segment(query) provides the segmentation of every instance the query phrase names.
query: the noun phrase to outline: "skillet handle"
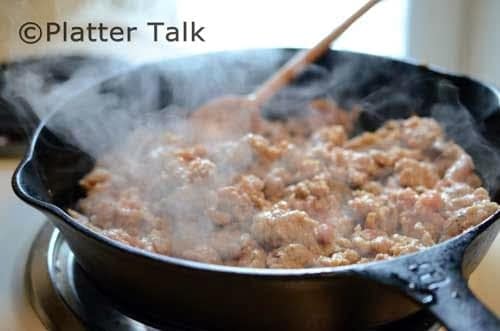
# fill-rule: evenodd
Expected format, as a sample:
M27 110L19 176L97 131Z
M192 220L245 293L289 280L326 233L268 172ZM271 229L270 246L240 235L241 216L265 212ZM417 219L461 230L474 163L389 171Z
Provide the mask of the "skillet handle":
M432 292L432 302L421 302L426 304L426 308L436 316L448 329L453 331L482 330L487 331L500 330L500 319L483 304L471 291L467 283L468 276L479 263L496 236L500 228L500 223L495 221L500 217L498 211L474 230L465 233L443 245L436 246L422 256L423 260L412 258L416 261L412 266L418 276L417 281L420 287ZM416 291L410 290L408 294L419 302L418 295L415 295ZM426 261L432 267L427 270L421 270Z
M460 270L455 270L448 274L447 281L435 290L433 301L426 308L431 312L451 331L485 330L486 331L500 330L500 321L471 291L467 284L466 280L461 274Z
M472 330L485 331L500 331L500 320L486 307L478 300L468 287L466 279L462 276L461 259L456 257L461 253L449 254L443 254L441 249L435 250L431 248L424 254L416 254L396 263L378 264L368 272L369 277L387 285L398 288L411 298L433 314L450 331L468 331Z
M466 278L479 262L500 229L500 222L495 222L500 216L500 212L497 212L476 228L442 244L431 247L416 254L401 257L397 260L376 263L367 268L361 270L364 276L385 284L399 289L430 312L446 326L449 331L467 331L471 330L486 331L500 330L500 320L486 307L478 300L468 287Z

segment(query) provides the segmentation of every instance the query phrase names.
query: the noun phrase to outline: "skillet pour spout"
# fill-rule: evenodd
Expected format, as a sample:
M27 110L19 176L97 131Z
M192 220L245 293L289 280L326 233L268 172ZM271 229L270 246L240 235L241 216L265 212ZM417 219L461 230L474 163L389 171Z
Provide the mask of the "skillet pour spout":
M206 264L147 252L112 240L75 221L67 212L84 194L77 182L94 167L95 160L66 136L53 130L53 122L77 103L82 110L89 99L84 92L71 102L43 120L35 131L25 158L15 172L12 182L15 194L28 204L42 211L61 232L87 276L120 310L138 320L161 329L168 328L173 322L193 328L216 330L347 330L371 328L406 317L424 308L436 315L449 330L500 330L499 320L477 300L467 287L466 280L484 255L500 228L499 211L480 224L457 237L419 252L385 261L333 268L289 269L255 269ZM381 57L347 52L330 51L315 64L327 76L338 77L333 89L326 86L323 92L347 109L364 102L379 92L382 86L389 88L402 100L420 100L407 105L383 103L374 119L401 118L413 113L430 117L429 109L440 99L435 87L444 81L456 88L458 100L478 123L485 138L500 151L500 116L499 95L494 89L469 78L450 74L413 64ZM104 82L96 90L121 100L120 106L134 103L134 99L145 97L152 110L160 110L171 104L191 109L198 103L218 95L248 93L298 50L282 49L228 52L177 59L142 67ZM227 82L239 81L243 62L245 72L256 72L254 79L242 87L238 83L215 88L209 78L215 67L225 71ZM195 101L182 99L175 89L190 86L190 82L212 87L197 94ZM492 166L488 160L481 162L481 151L465 147L474 160L480 176ZM157 91L142 91L137 84L146 80L158 86ZM360 130L373 128L373 118L360 116ZM282 58L272 66L262 59L276 58L277 53ZM99 117L100 121L93 124L94 130L107 123ZM498 202L500 196L490 191L490 195ZM312 77L305 76L300 79L301 85ZM114 121L110 110L109 121Z

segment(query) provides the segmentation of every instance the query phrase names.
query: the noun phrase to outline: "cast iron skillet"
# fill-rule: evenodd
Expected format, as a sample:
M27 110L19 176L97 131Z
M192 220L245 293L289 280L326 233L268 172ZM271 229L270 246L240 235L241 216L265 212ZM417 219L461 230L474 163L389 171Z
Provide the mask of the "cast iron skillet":
M333 268L286 270L265 270L212 265L158 255L123 245L95 233L76 222L64 210L83 195L76 182L92 168L94 159L79 149L69 135L46 128L66 111L62 108L39 124L25 158L13 176L13 190L22 200L46 214L67 240L78 262L97 286L122 310L140 320L159 327L173 321L201 328L236 330L244 329L309 330L358 329L375 326L407 316L424 308L436 315L450 330L500 330L500 321L474 297L467 285L467 278L478 264L499 231L498 212L479 225L455 238L420 252L387 261ZM360 121L360 130L375 128L388 118L406 117L412 113L427 115L432 107L462 106L473 118L481 134L495 146L500 146L500 139L496 129L500 121L499 95L494 90L471 79L432 70L425 67L370 55L331 51L312 69L297 80L297 86L316 82L322 86L321 91L302 93L295 104L318 94L330 95L345 107L362 103L366 111ZM160 109L171 103L192 107L211 96L224 93L243 93L249 91L296 50L283 50L279 60L274 62L276 50L256 50L190 57L143 67L100 84L95 90L104 95L117 96L119 108L135 99L146 98L150 109ZM495 166L484 153L497 153L497 149L486 149L480 144L469 143L465 147L475 160L480 176L488 176L488 169ZM282 101L290 96L285 92L273 100L266 111L270 117L284 117ZM196 100L183 97L179 91L187 91L193 82L202 83ZM224 70L226 84L217 84L212 75L217 68ZM86 105L85 92L65 106ZM239 81L241 72L251 70L256 74L251 80ZM141 87L144 81L153 82L158 89L152 92ZM106 124L102 119L90 125L97 129ZM81 108L91 114L96 105ZM493 184L489 194L498 198ZM84 127L87 120L86 113L80 120ZM109 111L109 122L117 114ZM324 77L336 78L325 82Z

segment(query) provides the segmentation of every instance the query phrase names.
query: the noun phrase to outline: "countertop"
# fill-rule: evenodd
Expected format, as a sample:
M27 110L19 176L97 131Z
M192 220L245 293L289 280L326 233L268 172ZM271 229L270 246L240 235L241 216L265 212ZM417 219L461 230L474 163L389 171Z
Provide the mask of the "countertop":
M28 303L24 287L24 270L30 245L36 233L44 221L44 216L40 213L21 202L13 193L10 184L11 176L19 160L13 160L0 159L0 229L0 259L2 263L0 269L0 331L23 331L27 330L34 331L45 330ZM473 290L496 314L500 316L500 287L497 282L500 278L500 235L496 239L488 253L477 269L472 275L470 283Z
M40 213L21 202L14 194L11 188L10 182L12 174L19 160L10 160L0 159L0 259L1 263L0 272L0 331L40 331L45 329L38 319L28 302L24 287L24 270L31 243L44 220L44 216Z

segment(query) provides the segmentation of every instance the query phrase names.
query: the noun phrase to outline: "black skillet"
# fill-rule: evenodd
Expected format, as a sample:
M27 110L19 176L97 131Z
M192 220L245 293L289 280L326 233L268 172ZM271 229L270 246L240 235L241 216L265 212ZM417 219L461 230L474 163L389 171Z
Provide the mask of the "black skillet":
M158 327L175 320L178 324L211 329L241 330L319 330L364 329L402 318L425 308L436 315L450 330L500 330L499 319L478 301L467 286L467 278L479 263L499 231L498 212L479 225L455 238L420 252L387 261L342 267L289 270L270 270L239 268L205 264L154 254L126 246L95 233L76 222L64 211L83 195L76 181L92 168L94 159L77 146L73 132L65 132L58 119L71 112L71 120L79 123L78 128L100 130L116 116L116 109L125 107L142 98L141 107L160 109L169 104L179 104L191 109L213 95L248 92L290 56L295 50L256 50L191 57L143 67L99 84L92 92L112 98L105 108L93 103L86 92L82 92L50 117L42 121L34 133L32 144L13 177L13 189L22 200L46 214L67 240L78 262L99 289L122 310L137 319ZM291 97L299 110L310 97L330 95L346 108L361 103L365 108L358 130L374 129L386 119L405 117L412 113L431 116L430 109L456 109L457 118L462 124L470 117L478 131L493 147L467 140L463 145L475 160L479 174L487 180L491 195L498 201L497 178L492 171L500 142L497 126L500 122L499 96L493 89L468 78L431 70L425 67L370 55L331 51L295 82L295 86L317 85L322 88L292 95L285 91L272 100L266 110L269 117L293 116L294 108L282 102ZM116 143L127 130L114 130L107 141L94 141L90 147L102 151ZM465 129L472 126L466 126L458 130L450 129L449 133L460 143ZM194 98L184 95L195 82L198 86ZM252 79L242 79L242 72L253 72ZM223 73L224 79L214 80L214 73ZM148 81L154 89L142 87ZM97 107L103 116L95 117Z

